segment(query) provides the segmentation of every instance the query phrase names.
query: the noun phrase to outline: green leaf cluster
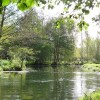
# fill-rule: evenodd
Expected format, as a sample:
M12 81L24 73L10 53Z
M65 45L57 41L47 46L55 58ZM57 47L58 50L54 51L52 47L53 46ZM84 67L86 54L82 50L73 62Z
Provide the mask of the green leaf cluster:
M89 24L87 23L83 20L81 21L77 24L79 27L80 31L85 30L83 29L87 30L89 26Z
M83 9L82 8L82 12L86 14L86 15L89 14L89 10Z
M36 1L34 0L20 0L17 4L19 9L23 11L28 9L32 7L32 6L36 4Z
M2 6L8 6L6 5L10 4L11 0L2 0Z
M37 5L41 2L42 4L46 4L46 0L0 0L0 13L2 13L3 7L4 7L10 4L11 3L16 3L16 4L19 9L23 11L31 8L32 6Z

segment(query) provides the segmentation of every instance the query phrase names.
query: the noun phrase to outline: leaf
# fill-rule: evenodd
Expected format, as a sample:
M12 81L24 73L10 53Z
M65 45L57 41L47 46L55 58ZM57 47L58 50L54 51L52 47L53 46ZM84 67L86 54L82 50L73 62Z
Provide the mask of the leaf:
M78 26L80 31L82 31L82 26L79 22L77 25Z
M86 15L89 14L89 10L83 9L82 8L82 12L86 14Z
M10 0L13 2L11 3L16 3L18 1L16 0Z
M26 0L26 3L29 8L36 4L35 0Z
M19 9L23 11L28 9L32 7L32 6L36 4L35 0L25 0L27 1L21 0L23 1L19 1L17 5Z
M53 9L55 7L53 5L49 4L48 7L48 9Z
M69 18L72 18L73 16L74 15L69 15Z
M27 9L28 9L26 4L24 3L18 3L18 8L23 11Z
M87 0L85 4L87 4L85 5L89 7L89 8L93 7L93 2L91 0Z
M83 29L87 30L89 26L90 25L83 20L81 21L77 24L81 32Z
M74 9L77 10L77 9L81 9L81 4L79 2L75 7Z
M46 4L46 1L44 0L40 0L40 2L43 2L41 3Z
M89 24L85 22L84 29L87 30L89 26Z
M94 22L96 20L94 16L92 19Z
M64 7L64 10L65 12L68 11L68 8Z
M2 14L2 12L3 8L1 6L0 8L0 14Z
M59 28L58 29L60 28L60 23L61 22L57 21L55 23L55 28Z
M60 22L58 21L56 22L57 28L60 28Z
M6 5L10 4L11 0L2 0L2 6L8 6Z

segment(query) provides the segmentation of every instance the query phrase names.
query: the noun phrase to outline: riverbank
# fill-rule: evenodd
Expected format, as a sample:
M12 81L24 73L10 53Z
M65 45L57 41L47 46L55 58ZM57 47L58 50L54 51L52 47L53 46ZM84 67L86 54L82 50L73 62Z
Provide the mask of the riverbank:
M89 71L100 72L100 64L84 64L83 67L84 72L85 71Z
M100 91L95 91L89 94L84 94L86 95L78 100L100 100Z

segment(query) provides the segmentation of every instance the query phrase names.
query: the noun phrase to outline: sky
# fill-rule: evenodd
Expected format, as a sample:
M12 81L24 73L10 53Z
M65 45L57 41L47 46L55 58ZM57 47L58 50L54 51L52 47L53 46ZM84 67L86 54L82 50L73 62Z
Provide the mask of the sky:
M90 11L90 14L85 16L85 21L90 24L89 25L88 31L91 36L91 37L95 37L98 35L96 34L99 29L98 25L97 27L96 24L92 21L93 20L91 19L100 13L100 9L98 8L94 8L94 9ZM45 17L45 19L50 19L55 17L59 17L57 16L61 15L62 11L63 13L64 8L64 4L62 2L58 5L56 5L54 9L50 9L48 10L46 6L43 12L42 10L43 17L44 15ZM37 8L39 10L42 8ZM71 9L70 10L71 12Z
M89 34L93 37L96 37L97 36L97 32L100 31L99 25L98 27L95 22L92 21L92 18L98 15L99 13L100 15L100 9L98 8L93 8L95 9L91 10L90 14L85 17L86 22L88 22L90 26L89 26L88 30Z
M90 37L95 39L98 35L98 32L100 32L100 28L92 19L92 18L98 16L96 15L100 14L100 9L98 8L94 8L94 9L90 11L90 14L85 16L85 20L88 24L89 23L88 31L87 29L89 36L90 34ZM81 47L81 34L78 35L77 47ZM83 37L83 41L85 38L85 31L82 32Z
M95 8L91 10L90 9L90 14L89 15L85 15L85 20L88 24L89 22L89 25L88 30L87 30L89 34L92 38L96 38L97 36L97 32L100 31L100 29L96 24L96 23L92 21L92 18L96 16L100 13L100 9L99 8ZM60 15L61 15L62 11L63 13L64 8L64 4L62 2L58 5L56 5L54 9L49 9L48 11L47 5L44 10L43 12L42 10L43 17L44 15L46 20L47 18L47 20L52 18L57 17ZM78 37L77 40L77 46L80 47L81 43L81 34L80 33L82 32L80 32L77 37ZM85 31L82 31L83 35L83 40L85 37L85 33L84 35ZM70 8L70 11L72 11L72 8L74 7ZM39 11L41 8L38 8Z

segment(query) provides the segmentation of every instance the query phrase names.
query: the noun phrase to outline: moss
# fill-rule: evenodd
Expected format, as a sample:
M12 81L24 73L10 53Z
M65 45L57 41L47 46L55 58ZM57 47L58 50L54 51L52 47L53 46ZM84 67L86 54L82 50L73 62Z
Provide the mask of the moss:
M84 94L86 95L78 100L100 100L100 91L94 91L93 93L89 94Z

